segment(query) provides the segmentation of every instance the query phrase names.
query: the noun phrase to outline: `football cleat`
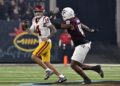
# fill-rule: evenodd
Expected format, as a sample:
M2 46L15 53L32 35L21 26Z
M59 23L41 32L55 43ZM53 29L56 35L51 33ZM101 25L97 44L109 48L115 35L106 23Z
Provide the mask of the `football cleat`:
M68 80L64 77L59 77L58 81L55 83L62 83Z
M100 78L104 78L104 74L103 70L102 70L100 65L96 65L95 71L102 77Z
M92 83L90 79L86 79L81 83L84 84L91 84Z
M47 70L46 73L44 80L50 79L49 78L52 74L53 76L53 71L49 70Z

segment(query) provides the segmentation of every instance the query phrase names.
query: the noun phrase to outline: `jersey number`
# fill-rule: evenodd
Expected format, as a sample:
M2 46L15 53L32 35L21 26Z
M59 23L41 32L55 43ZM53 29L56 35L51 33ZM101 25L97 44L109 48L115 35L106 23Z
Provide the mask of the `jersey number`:
M40 36L41 36L41 32L39 26L40 25L37 25L36 30L36 31L39 35Z

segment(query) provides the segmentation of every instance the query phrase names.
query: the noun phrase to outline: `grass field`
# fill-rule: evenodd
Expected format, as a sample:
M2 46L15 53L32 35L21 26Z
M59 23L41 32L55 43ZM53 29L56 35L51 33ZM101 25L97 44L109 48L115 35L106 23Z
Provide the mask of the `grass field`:
M37 65L35 64L0 64L0 86L38 86L45 85L45 83L47 84L46 86L50 85L54 86L58 85L56 86L67 86L65 85L74 86L80 86L82 81L82 78L73 71L69 66L70 65L65 66L60 64L58 65L54 65L57 69L67 77L68 81L62 84L51 84L58 80L58 79L55 75L51 76L51 78L47 80L42 79L44 78L44 73L45 73L43 69ZM102 66L104 71L105 77L103 79L99 77L99 76L96 72L90 71L86 71L86 72L90 78L91 78L93 82L94 83L89 86L111 86L109 85L114 86L120 86L120 65L103 64Z

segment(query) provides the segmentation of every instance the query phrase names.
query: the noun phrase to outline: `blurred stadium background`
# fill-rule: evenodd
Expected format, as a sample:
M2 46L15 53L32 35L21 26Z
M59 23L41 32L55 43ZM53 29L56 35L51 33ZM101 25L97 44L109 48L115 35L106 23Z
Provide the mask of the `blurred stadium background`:
M119 76L120 70L120 18L120 0L0 0L0 53L0 85L3 86L9 85L13 86L23 82L34 83L44 82L46 81L42 81L42 76L39 74L42 74L41 68L34 64L30 57L32 52L37 44L37 40L34 44L33 40L34 41L36 40L36 36L31 36L27 34L23 34L20 24L21 20L27 19L31 21L33 16L32 9L32 7L39 4L44 5L46 10L45 14L49 14L49 12L54 10L56 6L60 9L60 11L65 7L72 7L74 10L77 16L80 18L81 22L85 23L87 25L92 28L99 29L99 33L92 34L86 33L88 37L88 39L92 41L92 48L86 58L85 63L90 64L103 64L103 68L105 72L106 76L103 80L116 80L120 81L120 74ZM59 46L58 47L59 35L63 32L59 29L56 35L52 38L53 44L51 62L57 64L63 64L63 58L64 50L63 52ZM78 81L80 77L75 74L67 65L66 69L68 70L62 70L63 73L70 78L71 82L73 78ZM97 77L98 79L96 80L102 80L91 72L87 72L95 81ZM70 61L70 57L73 50L71 49L70 51L66 50L68 55L69 63ZM65 68L64 65L56 67L60 70ZM53 82L56 78L54 75L52 80ZM62 16L57 16L58 20ZM46 82L51 82L50 80ZM28 71L29 72L24 72L24 71ZM108 64L107 66L104 64ZM12 64L17 64L15 65ZM72 71L70 72L67 71Z

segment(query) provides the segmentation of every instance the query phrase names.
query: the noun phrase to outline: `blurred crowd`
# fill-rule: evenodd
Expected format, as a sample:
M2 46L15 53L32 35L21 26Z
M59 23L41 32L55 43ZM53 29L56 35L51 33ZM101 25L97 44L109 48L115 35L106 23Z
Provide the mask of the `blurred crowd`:
M17 20L18 21L25 19L27 19L31 20L33 16L32 7L30 4L31 3L26 2L29 0L0 0L0 20L11 21Z
M19 21L24 20L26 19L31 21L34 15L33 14L33 8L34 6L40 4L38 5L43 5L43 6L45 5L44 2L41 2L37 0L0 0L0 20L5 21L9 21L7 22L12 21ZM52 20L56 19L56 16L59 17L61 16L58 14L59 10L59 8L57 7L51 11L47 13L46 11L45 14L45 15L49 16L51 20L52 18Z

